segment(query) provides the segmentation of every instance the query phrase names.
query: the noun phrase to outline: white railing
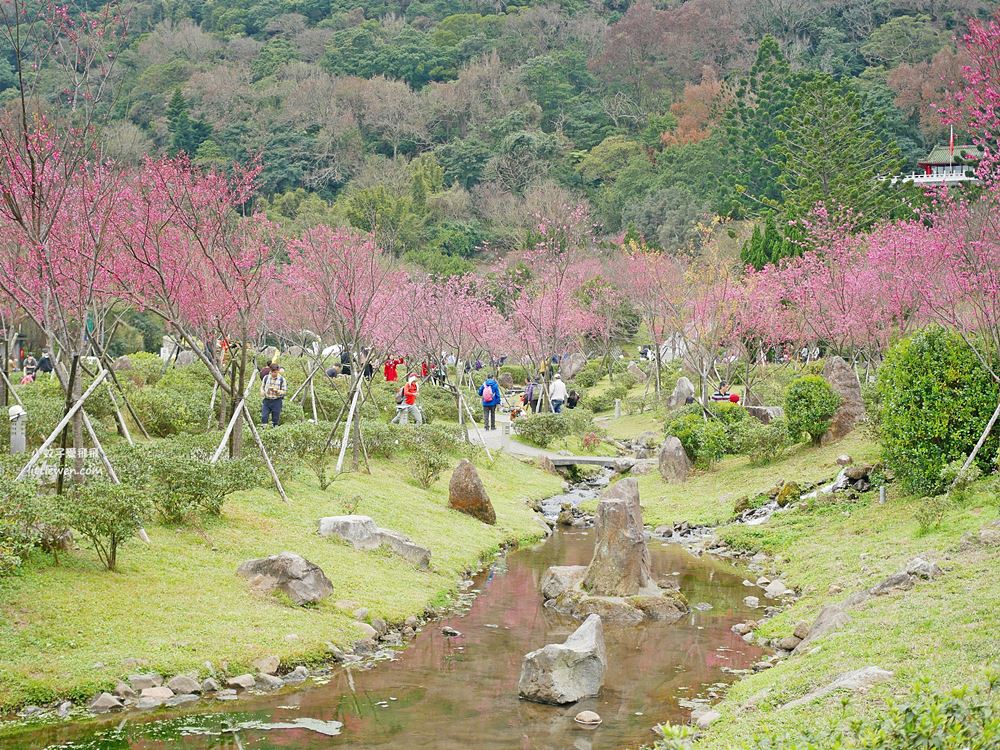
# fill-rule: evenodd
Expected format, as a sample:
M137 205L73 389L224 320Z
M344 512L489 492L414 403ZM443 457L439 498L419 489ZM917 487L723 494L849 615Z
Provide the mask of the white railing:
M897 181L912 182L916 184L929 185L952 184L966 182L978 182L978 180L973 174L969 174L966 168L954 168L940 168L942 171L936 171L929 174L922 172L916 172L895 178L893 181Z

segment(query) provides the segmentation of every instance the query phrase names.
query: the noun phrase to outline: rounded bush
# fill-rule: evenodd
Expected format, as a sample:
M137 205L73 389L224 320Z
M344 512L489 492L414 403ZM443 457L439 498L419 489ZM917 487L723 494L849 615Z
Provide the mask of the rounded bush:
M718 420L707 420L701 415L700 406L695 409L686 409L678 416L668 422L666 426L666 435L677 437L691 460L698 466L705 469L709 468L722 459L729 448L730 439L725 426Z
M880 420L883 455L887 465L908 492L933 495L943 490L942 471L946 465L968 454L976 443L996 407L1000 388L992 379L975 354L958 335L938 327L931 327L899 342L890 349L879 372L877 385L881 404ZM995 429L979 453L977 460L980 470L989 473L991 457L996 456L1000 439Z
M785 406L789 436L794 442L798 442L805 433L813 443L817 444L829 428L841 400L824 378L817 375L807 375L796 379L790 384L786 397Z
M548 447L551 443L570 434L570 425L568 419L563 414L549 413L543 413L526 417L522 417L516 420L514 424L515 432L527 442L542 448Z

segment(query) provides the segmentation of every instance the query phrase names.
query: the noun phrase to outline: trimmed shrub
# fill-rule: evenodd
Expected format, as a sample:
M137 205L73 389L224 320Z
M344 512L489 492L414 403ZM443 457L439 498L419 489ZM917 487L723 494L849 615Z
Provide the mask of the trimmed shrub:
M718 420L705 420L701 413L700 407L695 407L696 411L690 408L686 409L667 423L665 431L667 436L674 436L678 438L689 457L699 468L708 469L724 457L730 445L730 440L725 426Z
M224 501L229 494L255 486L260 480L259 463L247 457L229 460L221 459L215 464L210 464L210 452L182 441L162 441L150 455L151 460L150 481L154 506L166 523L185 523L195 521L200 514L219 515Z
M107 481L89 481L69 492L62 506L66 524L81 533L90 543L107 570L116 570L118 549L136 535L139 529L152 512L152 503L144 490L128 484L117 485Z
M433 485L450 464L448 457L434 449L431 445L423 444L410 455L409 464L412 474L419 486L426 489Z
M609 390L599 393L585 393L582 399L582 403L589 409L594 412L603 412L610 411L614 406L614 397Z
M816 375L807 375L794 380L789 387L785 402L785 411L787 420L789 435L794 442L800 441L803 435L808 435L813 444L818 444L829 428L841 400L823 377Z
M905 490L917 494L936 494L944 489L941 473L947 464L970 452L996 407L1000 388L960 336L935 325L899 342L890 349L880 370L877 384L882 406L880 414L883 455L887 465L896 475ZM981 471L989 472L991 458L997 454L1000 438L995 429L976 458Z
M740 421L735 425L731 434L734 448L739 454L747 456L751 464L762 465L772 462L780 458L789 446L790 442L787 424L784 419L776 419L766 425L755 419L751 418Z
M513 364L504 364L498 369L498 374L509 373L515 384L526 384L528 377L528 373L527 368L521 365Z
M33 547L40 541L40 533L38 525L42 509L42 498L39 494L37 484L32 481L16 482L5 477L0 479L0 578L17 569Z
M527 442L542 448L548 447L551 443L570 434L570 422L565 415L553 413L542 413L526 417L522 417L516 420L514 424L515 432Z

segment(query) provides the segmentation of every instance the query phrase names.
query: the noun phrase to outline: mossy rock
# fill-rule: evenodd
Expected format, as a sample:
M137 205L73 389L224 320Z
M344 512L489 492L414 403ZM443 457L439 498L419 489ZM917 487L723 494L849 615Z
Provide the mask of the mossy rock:
M776 498L779 507L785 507L790 503L799 500L802 493L798 483L794 482L788 482L783 485Z

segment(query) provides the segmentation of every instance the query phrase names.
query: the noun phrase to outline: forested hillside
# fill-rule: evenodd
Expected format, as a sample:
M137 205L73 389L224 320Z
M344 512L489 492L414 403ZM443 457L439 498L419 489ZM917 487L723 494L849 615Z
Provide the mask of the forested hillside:
M986 17L997 4L991 0L705 0L630 3L626 0L552 2L461 0L390 2L334 0L143 0L131 11L130 42L117 67L119 81L105 141L111 154L135 162L148 152L185 153L208 167L261 160L259 191L271 217L293 232L323 220L375 231L385 248L441 274L460 272L500 250L529 243L536 218L587 200L603 234L627 233L670 252L693 254L714 234L734 232L726 220L770 216L757 230L758 257L787 251L788 220L800 218L819 201L864 213L868 223L900 211L903 187L877 178L907 169L949 135L936 110L945 87L960 71L962 60L955 43L969 17ZM0 69L0 86L14 94L14 59Z

